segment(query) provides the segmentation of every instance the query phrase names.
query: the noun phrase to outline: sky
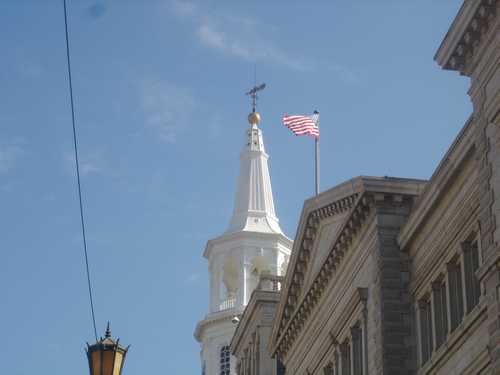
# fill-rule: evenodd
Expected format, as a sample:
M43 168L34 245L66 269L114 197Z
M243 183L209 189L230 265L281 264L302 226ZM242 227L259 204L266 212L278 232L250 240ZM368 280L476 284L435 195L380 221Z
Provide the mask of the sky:
M321 190L325 190L358 175L429 178L471 112L467 78L442 70L432 59L461 4L461 0L300 1L68 0L69 24L75 102L88 247L99 334L110 319L113 334L131 346L123 374L200 374L199 347L193 337L194 327L207 311L207 264L202 255L206 241L222 233L229 224L250 103L244 93L253 86L255 65L258 81L268 84L260 97L259 106L277 213L283 230L293 239L303 202L314 193L314 141L308 137L294 137L279 121L283 114L308 114L317 108L321 113ZM0 318L0 374L11 374L88 375L84 347L93 337L85 275L72 141L62 0L0 0Z

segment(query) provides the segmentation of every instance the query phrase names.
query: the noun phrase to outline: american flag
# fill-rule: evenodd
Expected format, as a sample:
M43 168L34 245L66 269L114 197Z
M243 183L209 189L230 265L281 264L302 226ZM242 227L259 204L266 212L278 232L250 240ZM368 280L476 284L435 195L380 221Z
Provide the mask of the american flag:
M282 119L283 124L291 130L296 136L303 135L310 135L314 137L319 137L319 126L318 128L319 113L315 112L312 116L296 115L284 115Z

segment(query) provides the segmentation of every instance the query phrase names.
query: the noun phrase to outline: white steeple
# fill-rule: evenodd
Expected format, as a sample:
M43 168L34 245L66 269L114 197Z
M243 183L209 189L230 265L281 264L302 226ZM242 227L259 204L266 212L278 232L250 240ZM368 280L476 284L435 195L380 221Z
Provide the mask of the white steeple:
M233 318L241 314L258 282L260 274L264 272L284 276L293 242L284 235L278 223L275 211L268 165L268 156L265 152L261 129L259 129L260 115L254 111L248 117L250 125L245 132L245 142L240 157L240 169L233 212L228 229L221 236L208 241L203 255L209 262L209 312L197 325L194 335L201 344L201 361L204 375L235 375L234 361L227 355L226 351L236 328ZM222 367L228 365L226 358L229 362L229 373Z
M257 123L252 123L246 133L244 147L240 157L240 171L233 213L227 233L239 231L250 231L272 233L282 233L275 211L271 183L268 166L268 155L265 150L261 131Z

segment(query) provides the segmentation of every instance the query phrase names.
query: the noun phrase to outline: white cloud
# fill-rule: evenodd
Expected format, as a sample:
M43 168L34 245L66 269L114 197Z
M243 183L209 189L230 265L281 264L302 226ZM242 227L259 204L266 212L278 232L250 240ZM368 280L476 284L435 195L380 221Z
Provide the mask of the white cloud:
M23 143L24 143L22 139L12 139L12 140L0 142L0 175L9 173L14 169L17 162L22 157L25 152L23 147Z
M104 174L108 170L102 151L97 150L93 150L88 153L79 152L79 168L81 176L95 175ZM64 161L65 167L68 173L71 174L77 173L75 171L75 158L74 151L68 151L64 153Z
M360 83L360 79L359 74L351 69L341 66L337 64L329 64L328 67L330 71L334 72L337 77L342 81L349 84L358 84Z
M197 34L202 43L209 47L223 50L227 50L227 42L224 34L213 29L209 25L205 24L198 28Z
M192 283L196 283L200 278L200 274L198 273L190 273L186 279L186 282L192 284Z
M263 61L284 66L296 70L307 70L313 67L311 63L302 59L294 58L269 40L269 36L264 37L259 30L259 22L252 18L235 14L219 13L212 12L209 16L193 2L182 0L170 0L169 5L174 14L193 23L195 36L204 47L247 61L254 62Z
M195 105L195 100L188 90L163 81L156 81L150 80L142 83L141 92L141 107L145 117L145 127L151 131L163 141L168 143L172 143L176 141L177 134L185 128L188 124L190 117Z
M227 8L209 12L202 7L202 3L189 0L171 0L167 3L171 12L193 28L193 35L203 47L225 55L252 63L261 62L273 64L297 71L307 71L320 70L328 72L344 83L350 85L358 85L362 82L359 73L347 66L340 65L334 61L329 61L309 55L293 53L286 50L276 42L272 42L273 26L260 24L258 20L248 16L228 12ZM264 36L261 30L265 30L266 34Z
M197 6L193 2L184 0L172 0L170 3L173 10L177 15L182 16L190 16L194 14L197 10Z
M42 65L36 62L32 61L26 61L26 60L21 62L16 65L17 71L23 76L32 79L36 78L40 78L44 73L44 69Z
M211 19L207 19L198 26L196 34L201 44L205 46L247 61L265 61L287 67L296 70L307 70L311 68L312 64L302 59L298 59L291 56L258 34L255 22L251 20L235 22L235 18L231 18L230 21L220 22L225 26L218 27L217 22ZM246 25L242 29L240 25Z
M224 123L224 118L222 114L215 112L217 113L212 114L211 118L207 121L208 136L212 139L217 139L223 132L224 128L222 124Z

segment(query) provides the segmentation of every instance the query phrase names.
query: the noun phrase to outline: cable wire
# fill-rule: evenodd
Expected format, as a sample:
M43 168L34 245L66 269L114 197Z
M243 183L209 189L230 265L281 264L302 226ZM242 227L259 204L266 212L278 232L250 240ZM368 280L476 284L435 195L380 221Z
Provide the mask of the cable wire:
M88 257L86 236L84 214L82 201L82 197L80 176L78 152L77 134L76 130L73 93L71 68L70 57L70 53L68 32L67 9L66 0L63 0L64 8L65 31L68 74L71 109L72 121L73 137L75 160L77 180L79 202L81 226L83 241L85 263L86 269L87 281L90 304L95 339L98 340L97 335L96 321L95 316L91 281Z

